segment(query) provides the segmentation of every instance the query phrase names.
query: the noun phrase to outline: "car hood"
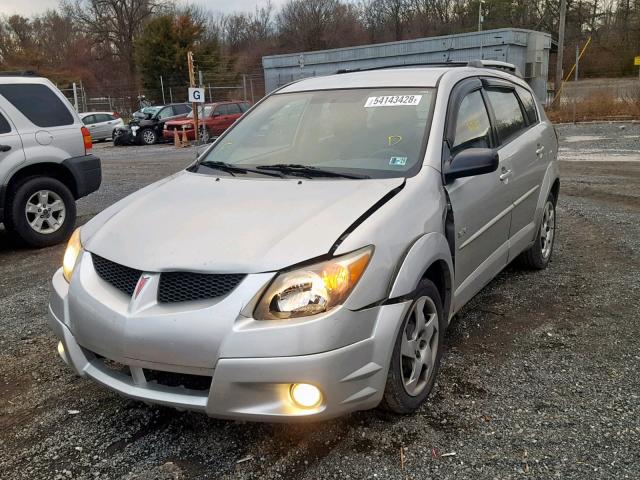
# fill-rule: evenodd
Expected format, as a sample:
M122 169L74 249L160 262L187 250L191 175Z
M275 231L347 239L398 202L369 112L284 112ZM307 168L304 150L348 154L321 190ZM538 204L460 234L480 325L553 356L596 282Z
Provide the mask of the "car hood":
M257 273L277 270L328 253L335 241L361 216L386 194L403 183L403 178L357 180L335 179L282 179L217 176L183 172L146 188L119 202L92 219L82 230L82 239L86 250L123 265L149 272L179 270L213 272Z

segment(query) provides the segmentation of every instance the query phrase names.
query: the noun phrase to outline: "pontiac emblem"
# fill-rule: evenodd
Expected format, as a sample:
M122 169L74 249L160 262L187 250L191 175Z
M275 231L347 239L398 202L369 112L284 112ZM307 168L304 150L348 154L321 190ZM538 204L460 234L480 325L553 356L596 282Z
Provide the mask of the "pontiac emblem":
M133 298L136 299L144 288L147 283L151 278L151 276L144 274L139 278L139 279L135 289Z

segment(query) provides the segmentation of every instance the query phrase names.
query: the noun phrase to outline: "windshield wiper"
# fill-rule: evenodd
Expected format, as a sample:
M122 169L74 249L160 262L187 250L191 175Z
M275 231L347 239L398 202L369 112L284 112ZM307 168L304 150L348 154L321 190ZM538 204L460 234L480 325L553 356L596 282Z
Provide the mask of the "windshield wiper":
M205 160L197 164L205 166L209 168L216 169L229 173L233 176L237 173L245 174L248 173L256 173L264 175L275 177L284 178L284 175L279 173L273 172L269 172L243 167L237 165L233 165L225 162L217 161L209 161Z
M364 175L347 173L342 173L331 170L300 164L275 164L273 165L261 165L256 167L257 169L264 170L277 171L286 174L290 174L304 176L308 178L317 177L329 177L355 179L366 179L371 177Z

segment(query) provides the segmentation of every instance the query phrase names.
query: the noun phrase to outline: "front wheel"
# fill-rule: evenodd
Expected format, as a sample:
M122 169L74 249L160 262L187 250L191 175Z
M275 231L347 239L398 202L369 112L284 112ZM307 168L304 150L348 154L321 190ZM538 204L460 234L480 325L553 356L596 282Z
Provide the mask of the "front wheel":
M419 286L414 300L396 338L383 399L380 406L384 409L399 414L412 413L425 401L432 389L437 375L442 354L446 320L443 314L442 302L437 288L430 280L424 279Z
M69 189L61 182L55 179L47 177L35 177L26 180L14 190L10 203L6 220L7 230L24 243L33 247L43 247L57 244L65 240L71 233L75 225L76 215L76 206L74 198Z
M152 129L146 128L148 129L145 129L140 133L141 137L142 143L146 145L152 145L156 143L158 138L157 133Z
M551 192L545 203L541 224L538 230L534 244L520 255L520 264L526 268L539 270L544 269L548 266L552 255L555 237L556 221L556 199Z

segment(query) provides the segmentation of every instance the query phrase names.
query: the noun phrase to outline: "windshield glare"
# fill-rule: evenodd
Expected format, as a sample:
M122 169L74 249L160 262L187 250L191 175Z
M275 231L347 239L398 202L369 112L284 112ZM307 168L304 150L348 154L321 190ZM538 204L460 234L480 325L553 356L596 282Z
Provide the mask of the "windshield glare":
M279 164L297 164L338 171L360 173L375 177L405 176L409 171L419 169L434 94L433 88L386 88L382 89L357 89L305 92L272 95L258 106L222 138L201 161L222 162L250 167Z

